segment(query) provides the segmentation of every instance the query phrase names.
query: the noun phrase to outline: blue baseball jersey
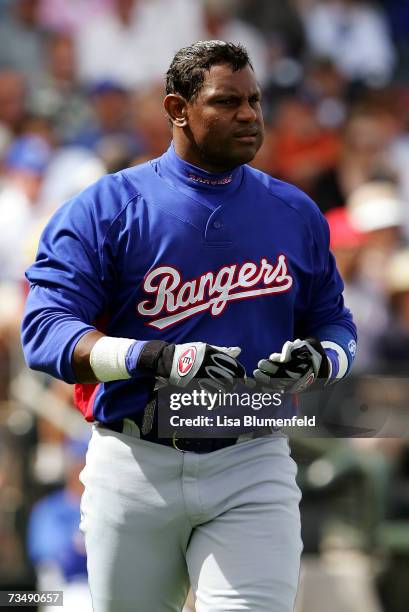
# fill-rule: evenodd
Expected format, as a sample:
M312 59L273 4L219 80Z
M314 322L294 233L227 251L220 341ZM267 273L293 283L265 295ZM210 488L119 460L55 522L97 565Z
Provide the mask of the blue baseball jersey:
M355 349L356 329L342 296L343 284L330 251L328 226L316 205L299 189L245 165L221 174L212 174L180 160L172 146L158 159L104 177L62 206L51 219L41 238L36 262L26 272L30 285L22 331L23 346L28 365L71 383L76 382L71 362L74 348L81 336L96 328L111 336L148 340L159 339L174 343L200 341L223 346L241 346L240 360L251 374L260 359L280 350L287 340L312 336L335 343L344 349L350 366ZM105 422L135 415L144 409L154 383L153 377L142 372L132 379L82 386L77 398L87 419Z

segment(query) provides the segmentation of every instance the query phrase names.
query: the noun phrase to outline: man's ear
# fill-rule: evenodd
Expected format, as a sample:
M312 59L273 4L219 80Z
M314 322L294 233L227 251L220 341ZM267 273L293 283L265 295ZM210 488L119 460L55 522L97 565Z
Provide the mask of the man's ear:
M188 122L187 117L187 103L185 99L181 96L177 94L168 94L164 99L163 105L170 120L174 126L182 128L187 126Z

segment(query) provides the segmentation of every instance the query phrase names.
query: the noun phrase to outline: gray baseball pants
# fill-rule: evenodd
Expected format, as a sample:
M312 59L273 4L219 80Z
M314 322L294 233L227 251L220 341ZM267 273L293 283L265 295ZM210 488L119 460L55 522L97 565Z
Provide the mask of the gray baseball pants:
M81 526L86 540L89 580L94 612L181 612L190 583L196 598L197 612L223 612L248 610L252 612L292 612L298 584L301 548L299 507L300 493L295 481L296 465L290 456L287 438L274 434L246 441L211 453L201 454L183 452L95 425L81 479L85 486L81 507Z

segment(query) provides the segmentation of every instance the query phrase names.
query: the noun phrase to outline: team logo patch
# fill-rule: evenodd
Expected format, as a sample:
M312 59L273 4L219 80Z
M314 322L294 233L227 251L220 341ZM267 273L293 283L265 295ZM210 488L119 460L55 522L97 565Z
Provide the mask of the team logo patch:
M348 344L348 348L350 353L352 356L353 357L355 357L357 348L357 345L355 341L354 340L350 340Z
M177 371L179 376L184 377L189 373L193 366L196 359L196 355L197 353L196 348L193 346L188 348L183 352L179 358L177 366Z

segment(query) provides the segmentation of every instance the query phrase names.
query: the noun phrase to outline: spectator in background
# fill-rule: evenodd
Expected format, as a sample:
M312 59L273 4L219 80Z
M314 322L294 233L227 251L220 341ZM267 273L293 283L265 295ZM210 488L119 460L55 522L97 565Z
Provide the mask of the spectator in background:
M370 180L379 176L393 176L393 169L387 155L387 151L391 138L388 116L368 108L353 110L343 127L342 138L342 149L337 163L331 164L316 176L309 192L324 213L333 208L345 205L347 198L356 188Z
M397 48L399 59L399 63L396 78L406 83L409 76L408 66L409 54L409 4L408 0L380 0L389 21L394 43Z
M29 111L35 115L46 117L52 122L55 136L60 144L71 140L76 132L91 119L90 105L83 90L77 80L77 66L75 46L71 36L64 33L55 33L50 37L47 47L47 70L41 80L37 82L29 97L28 104Z
M102 81L95 84L90 91L90 99L94 117L80 128L72 140L72 144L90 149L96 153L105 163L109 172L118 170L129 164L131 160L143 151L143 143L136 131L131 129L130 123L131 113L131 94L120 84L113 81ZM119 162L123 161L124 165Z
M39 19L42 26L48 30L55 32L70 34L76 33L83 24L104 14L108 13L112 6L114 0L40 0L39 13Z
M68 440L65 445L65 459L66 475L64 487L42 498L33 506L28 527L28 550L29 556L36 569L39 590L64 590L64 609L85 612L92 611L91 600L87 580L86 554L83 536L79 530L80 516L80 501L83 489L79 476L85 462L86 443L81 440Z
M144 7L138 0L114 0L112 12L100 15L83 23L78 32L78 46L80 75L84 81L90 83L105 80L115 81L125 89L137 88L158 77L157 72L154 68L152 29L148 27L142 12Z
M42 75L44 70L45 56L45 34L39 24L38 13L38 0L16 0L11 5L8 17L2 20L0 24L0 68L8 68L22 73L30 83L35 83Z
M336 258L337 266L344 281L348 285L355 275L357 268L357 264L363 248L366 242L366 234L356 229L352 223L347 211L344 207L339 207L333 209L326 214L326 219L329 225L330 233L330 248Z
M262 100L264 120L269 122L277 105L283 98L294 94L300 86L304 71L302 63L305 47L305 40L303 24L297 11L293 0L258 0L256 4L251 0L240 0L237 7L237 17L248 25L255 26L263 36L263 44L265 48L263 54L266 67L266 77L263 83L263 96Z
M160 155L168 148L171 138L171 134L168 121L163 111L163 107L161 102L162 86L159 84L141 93L137 94L133 106L134 113L133 118L134 130L141 135L144 145L144 150L142 155L139 159L134 161L134 163L140 163L156 157Z
M380 338L388 323L386 302L383 292L374 288L362 275L360 268L360 260L365 250L368 238L366 233L356 228L352 222L345 207L339 207L329 211L326 215L330 230L330 247L336 259L337 265L344 282L345 287L344 292L345 300L353 310L356 319L359 336L359 347L354 364L355 375L371 373L377 363L376 349Z
M158 82L162 82L164 73L176 49L180 46L199 38L198 19L201 4L187 0L113 0L113 11L100 15L84 23L78 32L77 39L79 54L79 65L83 81L90 83L103 80L112 80L129 90L149 87Z
M315 181L320 174L336 165L340 151L340 139L338 133L319 124L314 106L298 97L291 97L282 101L277 110L272 128L273 138L270 142L268 151L263 152L265 159L263 165L267 165L270 173L286 181L294 183L303 190L310 192ZM260 158L256 158L256 162L260 163Z
M23 245L28 231L35 215L35 207L40 191L45 171L50 160L51 151L47 143L37 136L25 136L15 140L7 150L4 162L5 172L0 188L0 283L7 282L22 284L24 269Z
M390 310L390 318L387 330L382 335L377 346L382 371L394 376L402 376L406 378L409 370L409 248L407 247L398 251L393 255L388 263L386 273L386 286Z
M391 80L395 63L395 53L385 16L376 6L365 0L317 0L303 12L303 16L308 44L313 54L330 57L336 64L342 73L351 81L361 81L375 87L383 85Z
M348 84L346 79L340 72L333 61L329 58L325 57L315 57L306 63L306 67L303 84L301 86L300 94L304 96L314 104L318 123L324 128L331 129L336 129L342 127L346 118L347 110L347 90Z
M257 0L257 4L252 0L241 0L238 6L238 16L244 21L257 27L263 34L267 44L268 48L279 45L283 50L284 54L293 57L300 58L304 50L305 42L304 28L298 12L292 0Z
M247 23L239 19L236 13L238 4L236 0L203 0L203 34L199 38L211 39L229 41L238 41L245 46L251 58L258 80L261 84L265 83L268 75L267 54L267 47L262 35L259 31Z
M376 252L378 259L377 264L382 264L398 249L401 239L402 212L405 204L400 200L395 184L387 181L373 181L362 185L353 191L347 201L348 213L352 223L357 230L366 233L367 239L367 252L372 251ZM376 271L376 278L386 278L378 275L384 271L384 266L380 265L381 269Z
M10 137L18 135L21 131L25 116L26 88L25 80L22 74L10 69L0 70L0 126L9 132Z
M409 88L399 87L394 93L394 99L395 103L393 107L395 117L397 124L395 136L392 141L388 153L390 161L396 173L401 197L407 204L404 208L403 215L403 221L405 237L409 241L409 174L408 170L409 166ZM408 59L409 57L409 41L408 43ZM408 28L408 40L409 38L409 26Z
M389 327L387 292L388 280L388 262L399 247L401 238L402 205L393 184L383 181L375 181L363 185L353 191L348 199L345 214L354 231L365 235L365 242L353 264L346 273L346 285L345 298L354 310L360 337L360 345L357 357L357 373L372 373L380 367L380 339ZM327 217L331 220L331 211Z

